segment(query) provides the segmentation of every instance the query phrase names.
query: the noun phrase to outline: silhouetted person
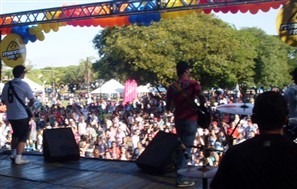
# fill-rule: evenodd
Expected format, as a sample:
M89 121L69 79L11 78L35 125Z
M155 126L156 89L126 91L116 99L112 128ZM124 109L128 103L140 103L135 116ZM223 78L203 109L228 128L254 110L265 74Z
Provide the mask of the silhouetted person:
M285 127L284 132L285 137L291 140L295 140L297 137L297 69L296 67L292 73L292 75L293 83L287 87L285 91L284 92L284 96L286 99L288 103L289 115L288 125Z
M221 162L220 162L218 170L211 183L211 188L214 189L297 189L297 144L289 140L282 136L283 132L283 127L288 118L288 107L285 98L277 92L269 91L258 95L255 101L252 118L253 123L257 123L258 125L260 134L239 144L233 146L224 154Z
M288 103L289 113L289 118L296 118L297 120L297 67L293 72L292 74L293 84L290 85L284 92L284 96L286 99Z

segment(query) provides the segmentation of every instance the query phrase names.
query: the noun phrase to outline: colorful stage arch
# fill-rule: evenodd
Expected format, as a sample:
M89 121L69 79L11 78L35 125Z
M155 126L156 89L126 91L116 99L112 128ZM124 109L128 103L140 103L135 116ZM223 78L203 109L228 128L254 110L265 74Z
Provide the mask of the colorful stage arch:
M234 13L240 12L244 13L248 12L255 14L259 11L267 12L271 9L276 9L287 2L289 0L246 0L242 1L238 0L144 0L122 1L109 1L77 5L63 5L60 7L20 12L0 15L0 30L2 35L13 33L17 34L21 36L25 44L29 42L42 41L45 39L45 34L51 31L56 32L63 26L86 27L94 26L109 27L136 24L148 26L153 22L157 22L161 20L186 14L190 14L194 12L208 14L213 12Z

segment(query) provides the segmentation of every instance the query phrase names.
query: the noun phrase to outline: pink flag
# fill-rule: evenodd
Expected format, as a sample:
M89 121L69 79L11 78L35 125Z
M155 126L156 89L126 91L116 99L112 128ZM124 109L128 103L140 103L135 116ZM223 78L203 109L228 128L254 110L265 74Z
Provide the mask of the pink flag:
M137 98L137 84L135 80L132 80L130 79L126 81L124 91L124 104L131 103Z

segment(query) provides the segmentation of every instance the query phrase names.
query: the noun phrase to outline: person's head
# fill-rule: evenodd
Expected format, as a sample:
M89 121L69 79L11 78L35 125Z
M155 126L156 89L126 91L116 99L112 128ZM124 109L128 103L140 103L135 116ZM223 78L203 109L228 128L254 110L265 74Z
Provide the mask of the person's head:
M26 67L22 65L17 65L19 66L15 66L12 71L14 78L23 78L25 74L27 71L26 72Z
M253 110L252 121L253 123L257 123L259 128L260 132L267 131L271 131L280 129L285 125L288 118L288 108L287 103L285 99L280 93L271 91L269 91L258 95L256 98Z
M176 69L178 77L181 77L185 72L189 72L191 67L190 67L188 63L184 61L179 61L176 66Z

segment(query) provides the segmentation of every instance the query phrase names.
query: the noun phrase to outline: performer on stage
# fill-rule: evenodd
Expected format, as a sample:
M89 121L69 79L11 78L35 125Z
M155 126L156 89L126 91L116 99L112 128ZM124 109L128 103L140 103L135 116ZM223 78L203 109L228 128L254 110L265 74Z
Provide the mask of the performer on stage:
M253 109L252 122L258 124L260 134L239 144L233 146L227 150L221 161L217 172L210 185L212 189L257 189L292 189L297 188L297 181L296 177L297 173L297 165L296 161L297 157L297 144L289 140L282 136L283 132L283 127L288 118L288 107L285 98L277 92L269 91L258 95Z
M201 105L204 106L206 99L203 95L200 84L197 81L190 79L190 67L187 62L182 61L177 64L176 69L178 77L178 80L172 84L170 86L167 91L166 110L171 110L172 107L174 107L174 120L175 124L176 132L181 141L182 144L186 146L192 146L196 135L197 129L197 119L198 119L196 111L191 107L187 101L194 101L195 97L197 96ZM177 170L178 169L186 168L188 161L187 156L189 156L191 152L191 148L186 148L184 153L180 150L178 154ZM195 183L190 179L178 174L176 182L177 187L184 187L193 186ZM188 99L183 95L176 85L188 95L189 99Z
M13 71L14 79L7 83L5 85L3 89L1 98L3 103L7 106L7 118L11 125L13 129L12 140L11 144L12 150L11 159L16 164L26 164L30 161L21 156L25 147L26 141L28 139L30 132L30 128L29 123L30 119L28 113L24 106L26 97L29 101L28 106L31 107L34 103L34 96L30 86L25 82L21 80L25 77L26 69L23 65L19 65L15 67L14 66ZM22 105L20 101L24 104Z

